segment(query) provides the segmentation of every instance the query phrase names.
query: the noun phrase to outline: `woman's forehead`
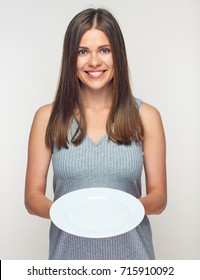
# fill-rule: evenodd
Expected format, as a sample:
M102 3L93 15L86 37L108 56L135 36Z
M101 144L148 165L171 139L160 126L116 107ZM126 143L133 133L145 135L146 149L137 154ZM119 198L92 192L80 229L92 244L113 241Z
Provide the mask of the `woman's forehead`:
M87 47L87 45L95 46L100 45L104 46L105 45L110 45L109 39L108 38L106 34L102 31L98 29L92 28L94 29L90 29L84 33L80 41L80 46Z

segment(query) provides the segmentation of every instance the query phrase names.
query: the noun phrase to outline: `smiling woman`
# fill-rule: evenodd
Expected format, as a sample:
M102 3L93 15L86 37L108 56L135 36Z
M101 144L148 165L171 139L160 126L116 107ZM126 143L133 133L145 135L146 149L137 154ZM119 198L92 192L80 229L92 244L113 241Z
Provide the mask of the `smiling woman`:
M133 97L129 81L128 66L124 41L119 25L111 13L103 9L87 9L76 15L69 24L65 35L60 79L54 103L41 107L36 113L30 134L25 195L25 202L28 212L46 218L50 218L49 213L53 202L48 199L45 194L48 169L51 158L54 172L54 201L64 195L73 191L88 188L114 189L123 191L136 198L138 203L142 203L146 214L143 220L137 227L122 234L105 238L87 238L71 234L60 229L52 221L50 232L50 244L49 259L155 259L149 220L147 215L161 213L166 205L165 137L160 114L155 108ZM141 175L143 167L145 171L147 194L141 198ZM101 209L97 208L96 213L101 213Z

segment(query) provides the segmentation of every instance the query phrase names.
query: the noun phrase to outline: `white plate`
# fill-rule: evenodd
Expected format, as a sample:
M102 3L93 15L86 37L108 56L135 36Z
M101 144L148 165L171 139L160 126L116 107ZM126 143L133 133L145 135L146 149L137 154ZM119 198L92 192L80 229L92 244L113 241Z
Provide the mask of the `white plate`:
M139 200L133 196L125 192L109 188L87 188L78 190L65 194L54 202L50 210L50 215L51 219L56 226L66 232L79 236L91 238L101 238L114 236L125 233L139 225L144 216L144 210L143 206Z

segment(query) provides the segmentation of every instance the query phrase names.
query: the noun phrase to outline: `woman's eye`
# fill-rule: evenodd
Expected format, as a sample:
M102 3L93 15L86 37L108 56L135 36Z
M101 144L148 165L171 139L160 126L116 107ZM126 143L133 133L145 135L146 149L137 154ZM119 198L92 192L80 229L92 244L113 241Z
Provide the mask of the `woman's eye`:
M103 48L105 49L101 49L100 52L104 54L106 54L110 52L110 49L108 48Z
M87 51L85 50L79 50L78 53L79 55L83 56L87 54Z

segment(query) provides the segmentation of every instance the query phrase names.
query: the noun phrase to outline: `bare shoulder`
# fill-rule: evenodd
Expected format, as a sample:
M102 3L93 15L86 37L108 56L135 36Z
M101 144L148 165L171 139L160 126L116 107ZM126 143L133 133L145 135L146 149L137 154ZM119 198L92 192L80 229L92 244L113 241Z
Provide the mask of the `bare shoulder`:
M148 119L146 120L153 118L160 118L160 111L159 113L158 109L151 105L147 103L143 102L142 104L141 111L141 117L144 119Z
M163 128L162 121L160 113L157 108L147 103L143 102L142 104L141 111L141 116L144 127L146 131L147 132L151 134L151 132L153 133L156 131L163 131Z
M35 117L40 118L42 120L50 119L49 118L52 111L53 105L52 103L49 104L43 105L42 107L38 108L38 109L35 114Z
M44 105L42 107L38 108L38 109L35 114L34 118L33 123L38 123L38 124L46 126L48 122L52 111L53 105L52 103Z
M37 110L36 112L32 123L31 132L30 136L33 138L33 136L39 134L43 135L46 130L49 120L52 111L53 105L54 104L46 104L48 105L44 105Z

